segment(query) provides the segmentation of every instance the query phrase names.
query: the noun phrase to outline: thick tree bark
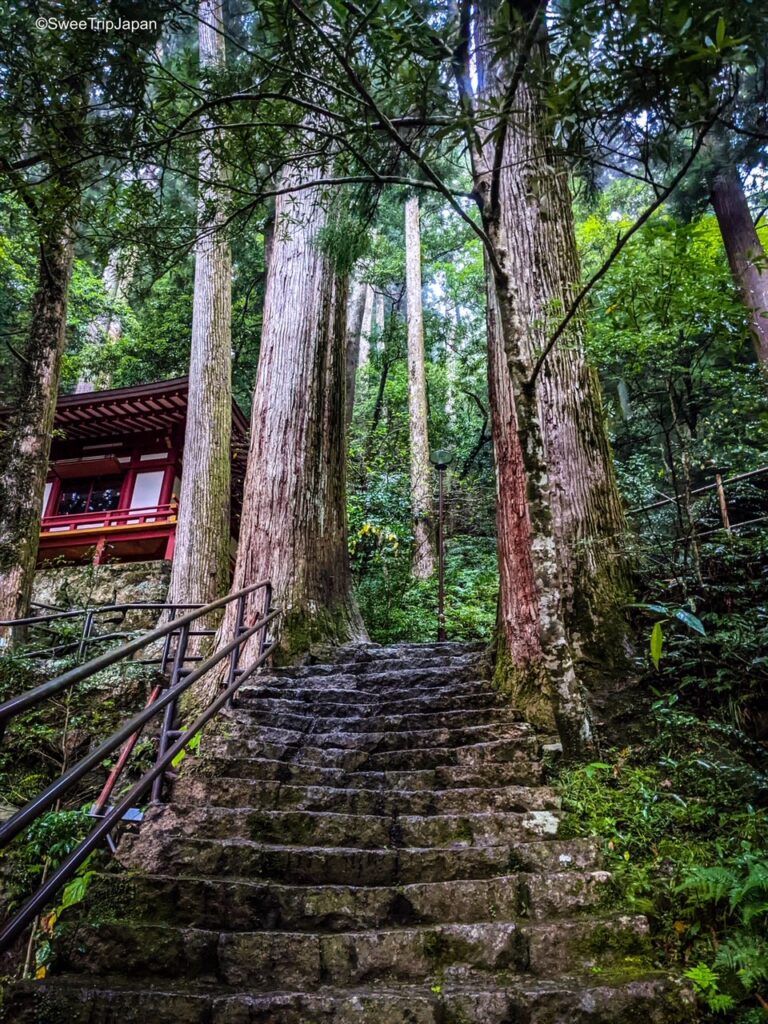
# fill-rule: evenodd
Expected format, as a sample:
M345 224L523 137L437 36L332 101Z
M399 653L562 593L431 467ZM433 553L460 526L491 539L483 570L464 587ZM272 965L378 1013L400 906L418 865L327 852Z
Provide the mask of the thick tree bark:
M549 357L536 385L551 492L553 530L557 545L566 627L577 652L601 663L623 663L626 620L621 608L629 596L629 572L620 541L625 527L622 506L614 476L598 378L584 356L584 319L577 316ZM524 327L520 353L529 367L579 290L580 270L566 168L553 144L548 125L541 82L547 56L543 40L535 48L536 75L524 76L515 95L514 110L503 150L499 195L501 245L508 255L508 273L514 284L516 313ZM503 84L490 78L492 71L486 68L486 83L497 93Z
M734 165L722 167L715 175L712 183L711 200L717 219L733 276L749 316L749 324L756 355L764 371L768 373L768 270L766 266L766 254L754 225L738 171Z
M18 382L18 396L8 429L0 442L0 619L22 617L28 614L39 542L40 521L49 459L62 356L64 349L68 297L73 261L73 232L67 224L59 224L45 231L40 247L38 287L34 299L28 338Z
M497 679L534 722L543 726L553 726L553 709L547 680L543 675L544 658L542 648L538 588L532 558L532 531L526 491L526 474L517 426L515 402L501 329L499 312L492 276L488 273L487 323L489 400L496 476L496 518L499 577L499 599L497 611Z
M274 242L268 270L261 347L251 423L251 443L246 474L240 538L234 584L235 590L262 579L272 580L275 604L283 611L279 629L283 659L291 659L318 648L364 637L364 629L353 597L347 545L345 441L345 377L346 279L337 276L330 256L322 251L318 238L327 220L321 191L309 188L277 197ZM257 594L248 613L253 622L261 606L262 594ZM284 175L283 186L301 179L289 171Z
M482 4L477 9L475 25L479 87L485 101L501 102L504 131L482 124L471 141L475 189L487 237L492 278L488 307L490 356L495 372L493 425L499 471L499 532L512 530L514 539L500 537L501 581L498 677L514 689L518 700L536 713L543 702L531 699L521 681L532 680L534 693L546 686L565 748L572 754L587 753L595 746L591 716L574 660L583 653L607 662L623 659L624 619L620 609L627 595L627 571L619 548L624 516L615 484L596 377L583 360L583 324L577 319L532 386L531 378L536 356L575 294L579 273L567 176L549 134L541 77L546 64L545 22L541 16L531 58L536 62L536 79L522 71L511 104L504 98L510 82L523 68L516 53L499 62L491 44L496 4ZM503 346L511 389L508 395L498 370L499 338ZM524 544L526 503L531 538ZM517 440L505 434L514 420ZM528 32L516 30L521 45Z
M434 574L435 564L431 535L432 523L431 478L429 455L425 358L422 299L420 215L418 196L410 196L405 203L405 239L407 310L410 465L410 486L414 541L412 561L412 574L418 579L426 579Z
M218 185L223 173L215 151L216 140L212 133L205 136L200 158L200 187L198 235L195 251L195 270L188 406L184 443L183 467L176 539L169 598L174 603L207 603L222 595L229 580L232 397L231 386L231 262L229 244L223 233L225 214ZM201 70L223 66L225 59L221 0L201 0L199 11L199 50Z

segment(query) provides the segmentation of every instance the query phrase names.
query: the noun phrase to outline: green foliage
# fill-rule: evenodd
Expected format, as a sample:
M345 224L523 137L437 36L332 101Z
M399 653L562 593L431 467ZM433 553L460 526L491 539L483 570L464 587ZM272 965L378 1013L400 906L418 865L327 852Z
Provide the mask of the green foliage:
M661 615L665 618L655 621L650 635L649 650L650 656L655 668L658 672L662 652L664 636L662 625L671 618L678 620L694 631L702 635L707 634L700 620L685 608L672 609L665 605L657 604L646 604L641 603L628 606Z
M711 1009L718 1012L730 1009L763 990L768 975L768 855L757 856L751 853L745 853L730 862L711 867L693 866L686 873L677 889L685 898L684 914L691 922L690 929L702 934L703 945L710 947L709 963L701 961L686 972Z
M398 536L393 529L384 529L365 523L351 539L358 602L372 640L383 643L403 641L420 642L433 641L437 635L437 576L423 582L411 578L409 534ZM446 622L448 638L454 640L490 639L494 627L498 581L494 543L488 540L455 535L446 546Z
M765 752L737 730L714 720L707 721L666 701L657 701L649 718L654 728L644 744L612 752L604 761L562 770L558 777L567 815L559 835L597 835L614 880L608 900L650 916L656 955L660 962L683 968L708 1010L744 1024L756 1008L755 993L761 991L768 963L765 937L768 908L768 780Z

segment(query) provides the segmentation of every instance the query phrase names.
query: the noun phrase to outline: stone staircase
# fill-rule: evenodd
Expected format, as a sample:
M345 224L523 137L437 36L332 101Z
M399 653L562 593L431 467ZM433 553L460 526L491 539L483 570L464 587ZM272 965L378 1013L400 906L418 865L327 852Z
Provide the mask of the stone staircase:
M543 782L539 743L531 728L492 691L482 654L477 647L441 644L346 648L333 663L276 673L243 690L240 705L202 744L200 756L187 760L175 785L172 804L151 810L139 836L122 840L119 857L129 873L97 877L81 912L64 915L55 968L45 980L15 986L4 1005L5 1020L41 1024L324 1024L582 1024L665 1024L696 1019L686 991L649 965L646 919L599 910L609 877L600 867L596 841L558 839L559 799Z

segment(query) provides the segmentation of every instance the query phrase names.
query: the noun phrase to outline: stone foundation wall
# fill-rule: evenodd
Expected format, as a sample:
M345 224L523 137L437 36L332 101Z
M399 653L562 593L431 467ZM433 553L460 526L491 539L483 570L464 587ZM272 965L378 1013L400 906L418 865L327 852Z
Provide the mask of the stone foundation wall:
M143 602L162 602L166 600L170 579L171 565L169 561L156 560L142 562L71 566L39 569L36 574L33 589L33 601L66 609L89 606ZM156 623L158 615L147 615L146 627Z

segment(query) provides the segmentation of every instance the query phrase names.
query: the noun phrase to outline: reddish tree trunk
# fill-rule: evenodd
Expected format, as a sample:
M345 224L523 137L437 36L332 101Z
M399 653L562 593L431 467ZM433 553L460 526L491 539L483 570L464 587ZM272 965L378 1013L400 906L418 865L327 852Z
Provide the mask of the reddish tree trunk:
M718 171L714 178L711 195L711 202L717 218L733 277L748 313L750 330L757 357L764 371L768 373L768 270L766 266L766 254L756 230L737 169L733 166L727 166Z
M596 377L583 360L583 325L578 318L546 363L533 388L530 381L537 356L575 294L579 273L567 176L549 133L541 74L547 59L542 16L531 56L536 65L536 79L523 71L511 103L503 97L520 66L514 45L505 60L498 59L492 42L497 5L480 4L475 10L477 76L483 98L500 104L504 121L495 126L479 120L478 137L470 136L475 188L488 240L490 277L488 306L494 437L497 451L501 577L498 675L531 714L541 717L549 700L568 753L586 753L594 747L593 728L575 659L585 651L606 660L623 658L624 619L620 610L627 594L627 572L618 541L624 520L615 482ZM518 43L531 39L526 29L513 30ZM502 348L509 379L501 383Z

